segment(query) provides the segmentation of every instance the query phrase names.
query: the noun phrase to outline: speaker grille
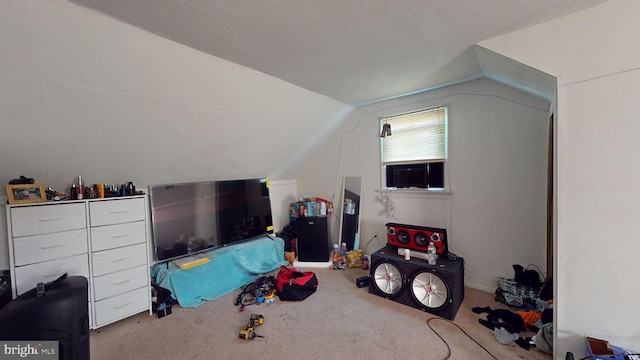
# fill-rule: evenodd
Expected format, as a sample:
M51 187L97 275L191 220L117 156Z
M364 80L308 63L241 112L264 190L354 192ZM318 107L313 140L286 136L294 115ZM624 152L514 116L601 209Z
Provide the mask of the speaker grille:
M398 231L396 237L399 243L404 245L409 243L411 239L411 237L408 231L403 230L399 230L401 231Z
M425 249L428 245L428 239L427 235L422 232L417 232L414 236L414 242L416 246L421 247L425 247Z
M384 261L374 266L376 267L372 269L373 279L373 284L378 291L390 297L396 296L403 290L404 282L404 274L397 266L389 262Z
M410 290L412 296L421 306L427 310L437 311L442 309L451 302L450 288L447 282L442 277L435 273L428 271L420 271L412 277Z

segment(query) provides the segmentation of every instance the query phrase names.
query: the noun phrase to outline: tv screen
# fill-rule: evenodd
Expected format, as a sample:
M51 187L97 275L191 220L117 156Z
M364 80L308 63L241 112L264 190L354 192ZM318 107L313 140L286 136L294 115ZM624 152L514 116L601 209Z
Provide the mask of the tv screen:
M153 238L157 261L170 260L250 239L273 232L272 217L267 178L232 180L156 185L149 186Z

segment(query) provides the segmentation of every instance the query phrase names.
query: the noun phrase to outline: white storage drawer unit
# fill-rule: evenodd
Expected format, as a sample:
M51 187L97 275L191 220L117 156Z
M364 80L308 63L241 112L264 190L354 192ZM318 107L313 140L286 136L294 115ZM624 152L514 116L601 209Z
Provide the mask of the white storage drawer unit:
M148 209L145 197L125 197L107 201L89 201L89 219L93 284L93 297L95 301L94 309L96 326L102 326L134 314L151 309L147 230L148 226Z
M40 203L6 206L8 235L13 296L16 297L35 287L40 282L48 282L64 274L86 276L89 281L89 303L90 327L94 329L143 311L151 311L148 245L148 202L145 195L128 197Z

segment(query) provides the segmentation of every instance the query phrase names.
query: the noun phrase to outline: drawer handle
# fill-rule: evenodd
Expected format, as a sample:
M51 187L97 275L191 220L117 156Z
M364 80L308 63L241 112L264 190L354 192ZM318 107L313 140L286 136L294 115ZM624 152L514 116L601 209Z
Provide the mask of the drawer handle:
M118 281L113 283L113 285L120 285L131 281L131 279L127 279L127 280Z
M38 221L43 222L59 221L64 219L64 217L59 217L55 218L48 218L38 219Z
M130 302L125 303L120 305L115 306L114 308L118 309L121 308L128 306L132 303Z
M109 213L114 214L125 213L129 211L130 210L124 209L122 210L114 210L109 212Z
M41 246L40 249L45 250L53 248L61 247L65 247L65 244L53 244L55 245Z
M129 236L128 232L127 234L122 234L114 235L110 236L110 238L115 239L115 238L119 238L128 237Z
M121 258L113 259L112 262L118 262L127 260L131 257L123 257Z

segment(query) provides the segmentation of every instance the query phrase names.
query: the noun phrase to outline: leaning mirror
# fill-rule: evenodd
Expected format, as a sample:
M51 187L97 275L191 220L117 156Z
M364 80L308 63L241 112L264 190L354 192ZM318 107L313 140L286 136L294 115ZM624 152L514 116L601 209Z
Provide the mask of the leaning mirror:
M344 176L343 181L342 206L342 213L340 225L340 243L346 243L347 250L357 249L359 246L359 239L360 215L359 217L361 200L362 176Z

